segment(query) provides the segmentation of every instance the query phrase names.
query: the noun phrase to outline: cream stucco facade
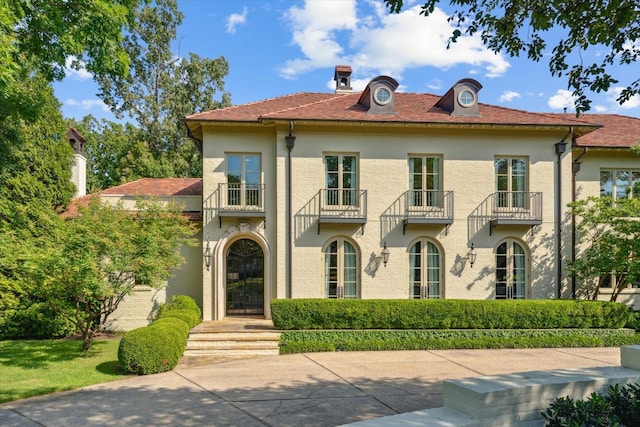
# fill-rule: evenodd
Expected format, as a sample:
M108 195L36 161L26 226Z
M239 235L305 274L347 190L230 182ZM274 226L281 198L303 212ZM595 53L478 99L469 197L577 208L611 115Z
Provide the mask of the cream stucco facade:
M175 294L191 295L202 307L204 320L215 320L242 313L270 317L270 301L285 298L357 298L542 299L574 297L577 284L567 271L567 262L580 253L574 242L574 223L567 206L573 199L600 195L600 174L603 168L637 170L640 180L640 166L627 141L612 149L598 146L611 143L608 136L580 142L603 126L596 119L582 121L574 116L532 113L479 103L480 83L464 78L442 96L396 93L397 82L389 77L374 78L362 93L352 93L349 82L350 67L336 67L336 94L302 93L191 115L184 120L190 135L202 150L203 170L200 197L171 195L190 211L199 213L201 246L182 249L187 262L159 293L143 290L114 316L114 324L128 318L148 319L149 311ZM620 298L631 305L640 299L638 289L629 287ZM105 198L131 204L134 198L115 192ZM639 120L630 124L640 130Z

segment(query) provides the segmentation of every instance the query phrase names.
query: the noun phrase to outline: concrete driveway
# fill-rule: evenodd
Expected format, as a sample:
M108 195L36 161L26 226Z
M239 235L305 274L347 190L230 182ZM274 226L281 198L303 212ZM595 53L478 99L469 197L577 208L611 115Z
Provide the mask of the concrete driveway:
M368 419L442 406L442 381L446 379L548 369L620 366L620 348L611 348L533 349L503 350L462 350L314 353L234 359L184 358L175 370L167 373L131 378L81 389L11 402L0 405L0 426L252 426L336 426Z

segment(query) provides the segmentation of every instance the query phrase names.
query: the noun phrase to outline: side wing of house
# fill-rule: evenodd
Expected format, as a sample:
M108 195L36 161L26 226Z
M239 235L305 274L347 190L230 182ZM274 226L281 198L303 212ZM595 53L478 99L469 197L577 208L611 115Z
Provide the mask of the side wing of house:
M136 286L133 293L123 300L115 312L109 316L107 329L124 331L147 325L155 318L159 304L170 302L174 295L189 295L202 307L202 246L185 246L180 249L185 262L181 267L176 269L166 281L166 285L156 289L145 286ZM121 206L125 209L134 212L139 199L152 198L163 203L173 203L181 206L184 215L197 224L195 238L198 242L202 241L201 223L202 219L202 179L179 179L145 178L105 190L99 193L75 199L66 215L72 217L78 213L77 207L93 197L99 197L101 202Z
M631 151L631 147L640 144L640 119L631 117L607 114L594 114L581 116L582 120L601 125L601 128L576 140L573 151L575 178L575 199L583 199L589 197L609 196L615 199L630 197L640 197L634 190L640 183L640 157ZM625 283L617 301L632 305L636 310L640 309L640 283ZM618 279L613 273L606 278L598 296L601 300L610 300L615 284ZM583 248L577 246L575 255L579 257Z

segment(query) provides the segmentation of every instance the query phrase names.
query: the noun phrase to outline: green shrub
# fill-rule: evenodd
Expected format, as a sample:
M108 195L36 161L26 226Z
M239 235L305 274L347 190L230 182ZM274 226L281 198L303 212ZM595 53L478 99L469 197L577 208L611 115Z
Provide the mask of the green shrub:
M73 335L77 329L75 325L68 319L71 315L66 316L62 313L52 308L50 304L29 300L24 300L13 310L8 310L0 312L0 339L42 339L67 337Z
M272 319L276 328L283 330L308 329L507 329L599 328L622 328L630 321L630 312L625 304L597 301L555 300L353 300L311 299L278 299L271 302Z
M186 322L178 318L164 318L147 326L127 332L123 337L119 345L118 358L125 372L144 375L163 372L172 370L177 364L185 349L189 326Z
M174 310L188 310L192 311L196 313L198 318L202 317L201 309L197 304L191 297L184 295L176 295L172 297L171 303L165 304L160 305L158 312L159 316L167 311Z
M158 319L177 318L183 320L191 329L200 323L200 318L196 312L190 310L184 309L172 309L163 311L158 317Z
M636 384L628 384L622 387L617 384L609 386L606 394L593 393L585 400L575 400L569 397L563 397L555 399L542 415L547 422L547 426L559 427L588 426L640 426L640 386Z
M532 330L518 329L504 330L496 329L485 329L481 330L293 330L283 331L280 338L280 354L286 354L306 352L337 351L426 350L443 349L530 348L593 347L640 344L640 335L629 329L561 329Z

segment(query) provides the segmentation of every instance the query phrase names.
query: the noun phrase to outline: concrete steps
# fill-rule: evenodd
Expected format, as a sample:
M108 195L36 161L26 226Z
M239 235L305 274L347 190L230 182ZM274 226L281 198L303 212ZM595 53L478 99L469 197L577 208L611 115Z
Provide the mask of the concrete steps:
M280 332L275 330L271 322L264 319L241 318L221 321L204 322L192 330L188 338L184 356L251 356L274 355L279 354L279 346Z

